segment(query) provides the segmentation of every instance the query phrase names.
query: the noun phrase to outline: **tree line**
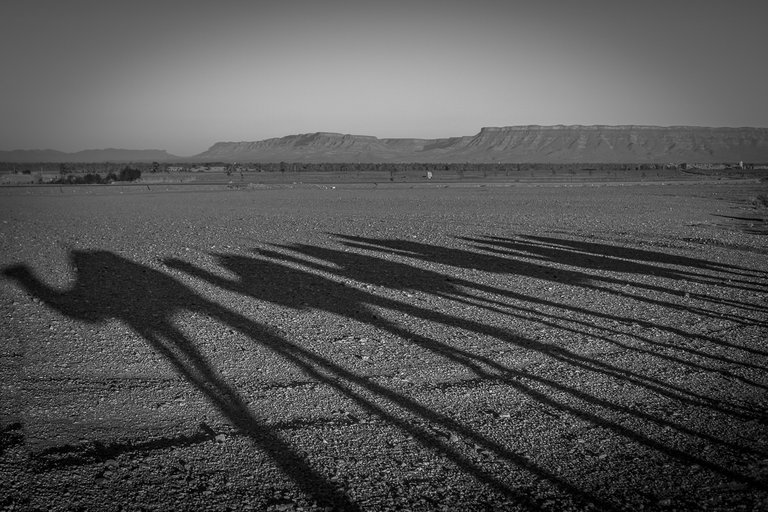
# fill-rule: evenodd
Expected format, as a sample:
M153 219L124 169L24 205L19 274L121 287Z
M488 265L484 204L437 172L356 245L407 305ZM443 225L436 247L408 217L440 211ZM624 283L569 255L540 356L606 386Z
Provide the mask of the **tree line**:
M141 178L142 173L140 169L126 166L117 173L111 172L104 175L97 173L77 173L66 172L62 169L58 178L51 181L50 183L57 184L108 184L114 182L130 182L135 181Z

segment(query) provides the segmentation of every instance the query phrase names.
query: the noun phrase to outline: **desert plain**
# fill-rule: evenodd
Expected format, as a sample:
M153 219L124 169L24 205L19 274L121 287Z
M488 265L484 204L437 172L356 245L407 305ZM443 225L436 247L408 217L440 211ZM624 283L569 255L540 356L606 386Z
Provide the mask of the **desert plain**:
M301 184L257 187L133 185L0 188L0 510L768 510L768 254L764 180L716 182L447 185Z

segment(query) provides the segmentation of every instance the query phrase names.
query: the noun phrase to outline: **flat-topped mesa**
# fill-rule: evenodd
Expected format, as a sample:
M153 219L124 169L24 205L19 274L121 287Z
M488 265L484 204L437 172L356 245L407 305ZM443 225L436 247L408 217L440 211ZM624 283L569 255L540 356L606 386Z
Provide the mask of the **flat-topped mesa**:
M196 158L202 160L317 162L352 162L511 163L657 163L688 162L704 163L743 162L761 163L768 162L768 128L625 125L520 125L522 126L483 127L477 135L434 139L396 138L378 138L374 136L322 132L294 135L254 142L218 143Z

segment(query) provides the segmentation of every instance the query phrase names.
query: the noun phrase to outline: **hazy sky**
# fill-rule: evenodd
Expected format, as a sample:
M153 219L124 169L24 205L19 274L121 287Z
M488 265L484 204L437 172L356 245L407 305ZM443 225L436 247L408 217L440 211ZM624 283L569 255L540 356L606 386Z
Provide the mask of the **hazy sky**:
M217 141L257 140L299 133L329 131L390 137L441 137L476 134L481 127L527 124L634 124L768 127L768 3L764 0L577 0L293 1L3 0L0 12L0 149L50 148L65 151L108 147L165 149L182 157L201 152Z

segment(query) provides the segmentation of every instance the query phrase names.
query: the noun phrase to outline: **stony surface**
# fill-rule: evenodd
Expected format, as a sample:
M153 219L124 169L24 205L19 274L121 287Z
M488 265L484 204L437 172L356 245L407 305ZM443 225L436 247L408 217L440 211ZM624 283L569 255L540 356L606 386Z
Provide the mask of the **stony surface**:
M768 247L765 242L765 214L750 199L766 193L765 186L725 182L720 185L440 187L226 189L113 187L0 189L0 338L0 510L47 510L759 510L768 508Z

